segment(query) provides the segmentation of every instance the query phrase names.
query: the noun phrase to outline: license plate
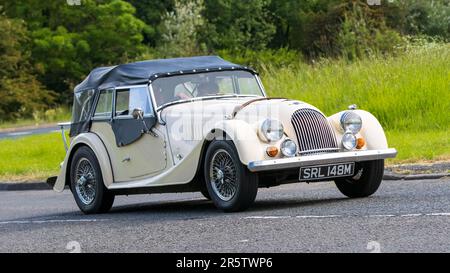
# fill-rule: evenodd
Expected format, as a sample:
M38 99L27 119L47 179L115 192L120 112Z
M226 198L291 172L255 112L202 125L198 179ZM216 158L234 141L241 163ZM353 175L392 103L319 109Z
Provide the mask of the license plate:
M302 181L320 180L330 178L350 176L354 175L355 163L343 163L339 164L335 164L315 166L305 167L300 168L299 180Z

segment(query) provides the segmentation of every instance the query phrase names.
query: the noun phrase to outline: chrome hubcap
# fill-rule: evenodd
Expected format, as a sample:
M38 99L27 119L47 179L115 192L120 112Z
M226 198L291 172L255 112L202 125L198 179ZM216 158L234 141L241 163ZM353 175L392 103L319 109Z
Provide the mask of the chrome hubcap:
M209 171L210 175L210 181L213 191L221 200L228 201L232 199L236 193L237 187L236 167L229 153L225 149L221 149L215 152L211 160L210 169Z
M76 179L75 188L76 192L80 200L86 205L91 204L95 198L96 194L95 185L96 187L96 178L94 169L89 160L85 158L81 158L78 162L76 166L76 171L75 181Z

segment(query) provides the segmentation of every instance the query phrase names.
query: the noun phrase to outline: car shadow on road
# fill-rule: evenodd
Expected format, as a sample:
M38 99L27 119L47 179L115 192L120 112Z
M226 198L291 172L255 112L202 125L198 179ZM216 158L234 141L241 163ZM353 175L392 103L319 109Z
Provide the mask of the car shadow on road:
M211 201L204 199L196 199L194 200L168 201L149 202L145 203L131 204L115 206L112 209L108 214L135 213L145 212L160 213L178 213L182 212L184 213L188 212L189 213L204 212L209 213L217 211Z
M180 201L158 202L145 203L116 206L108 213L111 214L126 214L130 215L134 213L143 214L141 213L163 214L167 217L169 213L173 216L178 216L181 214L187 218L208 217L230 215L229 213L225 214L218 210L211 201L205 200L186 200ZM243 212L239 212L239 214L246 214L254 212L261 212L288 209L314 207L325 205L341 204L351 200L347 198L344 197L340 198L314 199L292 198L285 198L266 200L256 200L255 202L250 208Z

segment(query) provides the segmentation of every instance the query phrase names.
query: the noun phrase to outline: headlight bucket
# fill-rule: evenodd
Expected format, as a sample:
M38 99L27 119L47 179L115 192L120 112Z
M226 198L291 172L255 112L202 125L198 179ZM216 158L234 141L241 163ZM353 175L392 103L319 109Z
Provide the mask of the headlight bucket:
M347 111L342 114L340 119L341 127L343 128L344 132L351 132L352 134L356 134L361 130L362 126L362 120L360 116L353 111Z
M259 129L258 134L261 139L266 142L273 142L278 141L283 137L284 133L284 129L282 124L280 121L273 119L265 119L261 124Z
M281 144L280 149L282 154L286 157L293 157L296 155L297 151L297 146L293 140L286 138Z

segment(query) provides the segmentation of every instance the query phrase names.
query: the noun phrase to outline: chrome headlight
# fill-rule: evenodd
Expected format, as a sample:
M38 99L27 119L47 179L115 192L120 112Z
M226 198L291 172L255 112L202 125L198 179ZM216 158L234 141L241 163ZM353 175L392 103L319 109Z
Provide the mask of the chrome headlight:
M356 147L357 143L357 139L355 135L350 132L345 132L342 138L342 143L343 147L347 150L352 150Z
M293 141L290 139L285 139L281 144L281 152L284 156L288 157L292 157L296 155L297 150L297 146L294 141Z
M352 111L347 111L342 114L340 121L341 125L345 132L349 131L350 132L354 134L356 134L361 130L362 126L362 120L360 116L354 112Z
M270 119L266 119L266 120L262 122L260 129L260 137L261 139L267 142L272 142L280 140L283 137L284 131L283 125L278 120Z

